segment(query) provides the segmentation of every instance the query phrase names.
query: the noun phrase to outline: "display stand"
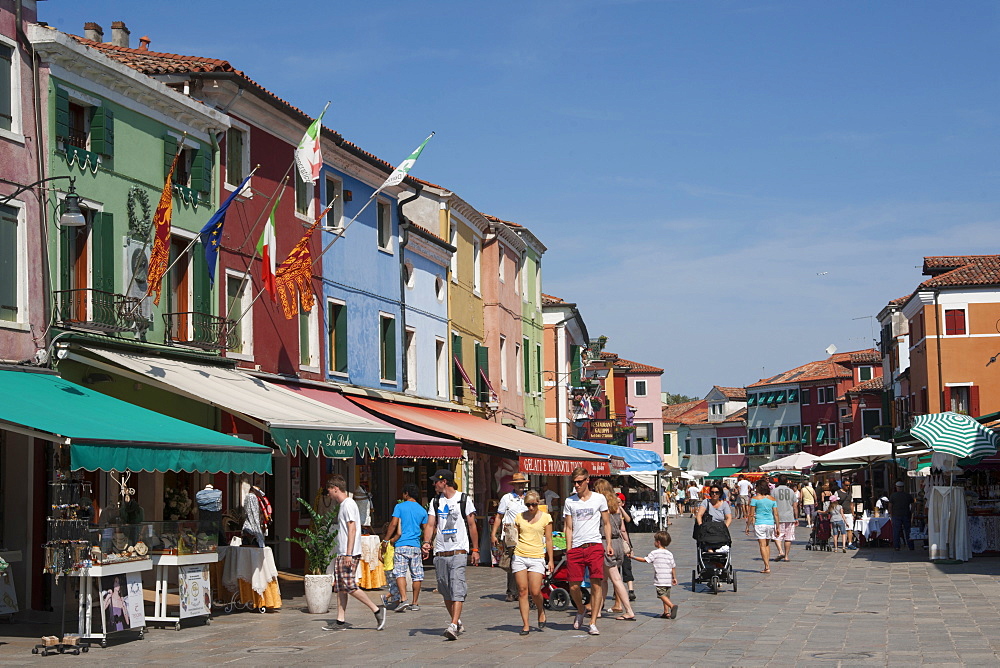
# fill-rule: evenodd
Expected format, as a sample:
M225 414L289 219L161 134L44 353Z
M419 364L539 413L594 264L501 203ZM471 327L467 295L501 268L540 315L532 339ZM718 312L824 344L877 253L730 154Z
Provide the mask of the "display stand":
M13 564L22 562L22 552L18 550L14 551L0 551L0 557L9 564L8 568L0 574L0 618L7 622L12 622L13 614L19 611L13 575Z
M260 613L281 608L282 603L278 583L278 573L270 547L261 548L244 546L219 546L217 553L219 562L213 567L213 579L218 583L216 588L218 595L212 604L224 608L227 613L237 609L258 609Z
M155 554L151 556L152 563L156 568L154 610L153 616L147 616L145 621L161 624L173 624L176 631L181 629L181 616L174 617L167 615L168 573L170 568L218 563L219 558L217 552L210 552L187 555ZM198 617L205 617L205 624L211 624L211 614L210 609L206 615L198 615ZM178 582L180 577L178 570Z
M96 589L100 602L99 578L103 576L109 576L148 571L152 569L152 561L147 559L94 566L70 572L68 576L80 578L78 625L78 633L81 639L88 640L98 640L101 647L107 647L107 639L111 633L121 633L138 630L139 639L144 638L145 626L111 632L107 631L107 622L106 617L103 613L103 607L99 607L101 623L100 632L93 631L92 616L94 600L93 595Z

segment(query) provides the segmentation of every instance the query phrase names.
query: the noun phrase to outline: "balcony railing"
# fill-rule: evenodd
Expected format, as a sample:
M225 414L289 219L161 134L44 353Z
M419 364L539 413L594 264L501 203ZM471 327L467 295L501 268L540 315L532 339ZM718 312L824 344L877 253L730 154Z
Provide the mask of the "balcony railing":
M163 314L166 334L166 343L208 350L227 350L239 346L239 333L235 321L218 316L197 312L177 312Z
M61 327L106 333L115 333L135 330L137 323L145 320L139 307L140 299L88 288L54 291L54 301L57 306L57 325Z

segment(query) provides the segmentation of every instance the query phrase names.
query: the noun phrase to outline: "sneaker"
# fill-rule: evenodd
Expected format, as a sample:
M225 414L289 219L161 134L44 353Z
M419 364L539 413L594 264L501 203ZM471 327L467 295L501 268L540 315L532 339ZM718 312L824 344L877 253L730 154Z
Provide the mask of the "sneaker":
M580 614L576 614L573 624L573 629L576 630L580 628L584 621L586 615Z
M452 623L451 622L443 633L444 637L450 640L457 640L459 634L459 630L456 624Z
M457 630L459 634L464 634L466 629L465 629L464 625L461 620L459 620L457 626Z
M327 625L323 627L322 626L323 630L334 631L343 629L348 627L346 621L335 620L335 625Z
M400 599L391 598L385 594L381 594L381 600L384 607L390 610L395 610L400 604Z
M377 630L381 631L384 629L386 620L386 609L384 606L380 606L375 612L374 615L377 622Z
M420 611L420 606L415 604L411 604L407 606L409 610L415 612Z
M589 626L588 633L590 635L595 635L593 636L600 635L600 634L599 630L596 625L592 624Z
M633 591L629 591L628 597L630 602L631 601L635 601L636 599L636 593Z
M395 610L396 613L403 613L407 611L411 606L407 603L401 603Z

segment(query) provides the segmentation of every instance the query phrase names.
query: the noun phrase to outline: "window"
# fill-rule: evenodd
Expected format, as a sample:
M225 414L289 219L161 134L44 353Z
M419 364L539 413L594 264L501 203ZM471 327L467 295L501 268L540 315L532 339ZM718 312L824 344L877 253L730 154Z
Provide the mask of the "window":
M801 388L801 405L809 405L811 400L811 388Z
M870 366L863 366L858 368L858 372L859 382L867 381L872 379L873 375L873 368Z
M500 384L503 389L507 389L507 355L506 338L500 335L499 342L500 372Z
M473 240L473 286L474 292L479 293L481 290L481 246L479 240Z
M967 333L966 322L966 314L964 309L947 309L945 312L945 319L946 335L964 335Z
M437 276L435 279L435 295L438 302L444 302L445 296L445 292L446 282L442 276Z
M671 447L672 435L668 433L663 433L663 454L670 455L671 453Z
M696 438L696 442L697 452L698 456L703 454L703 447L702 438Z
M537 311L542 311L541 286L541 263L540 259L536 259L535 264L535 300Z
M245 132L237 128L232 127L226 131L226 183L237 187L247 175L245 143Z
M319 351L317 329L317 311L315 308L307 312L299 313L299 334L300 367L319 371Z
M402 264L402 275L404 284L406 288L412 290L415 284L415 275L413 263L408 260Z
M250 314L251 302L251 291L249 281L244 281L241 273L230 273L226 277L226 318L236 323L231 339L236 344L228 350L233 353L252 356L252 318Z
M18 69L18 59L15 55L15 45L0 37L0 129L16 133L20 132L19 122L20 98L19 84L20 76Z
M347 375L348 369L347 308L345 303L329 299L327 303L327 345L328 371L332 374L338 374Z
M691 444L691 439L686 437L685 442L685 454L689 455L692 453Z
M881 409L866 409L862 409L862 431L864 435L879 436L879 427L881 424Z
M489 375L489 360L488 347L476 342L475 346L476 366L475 383L477 390L477 400L481 403L486 403L492 400L492 399L487 379Z
M379 200L377 203L377 225L378 247L383 250L392 252L392 228L391 211L389 203Z
M411 327L407 327L404 336L404 348L406 352L406 384L403 391L415 392L417 388L417 369L416 360L417 356L416 341L416 333L415 329Z
M343 228L344 196L342 182L328 177L325 182L326 186L325 199L324 207L333 204L327 214L325 223L327 227L339 230Z
M542 344L536 344L535 357L536 363L535 386L534 384L535 391L541 394L542 390Z
M517 268L517 279L516 281L517 287L520 291L524 302L528 302L528 284L526 267L527 267L527 253L522 253L519 257Z
M448 367L447 360L447 348L445 340L436 337L435 342L436 389L437 396L442 397L447 397L448 393L447 372Z
M953 386L945 389L950 396L950 410L957 413L969 414L970 410L969 386Z
M505 255L503 247L500 243L497 243L498 255L498 269L499 281L504 284L505 281Z
M718 445L717 441L719 440L715 437L710 438L710 450L709 454L717 454L718 450L717 449Z
M396 382L396 341L395 318L389 314L379 313L380 372L381 380L385 382Z
M293 168L292 171L294 175L295 201L295 209L297 213L306 216L309 214L310 207L312 199L312 185L303 179L299 173L298 169Z
M459 401L464 395L466 384L465 378L463 377L464 369L463 361L462 340L462 336L452 333L452 340L453 372L452 373L454 398Z
M634 422L635 432L635 441L646 443L651 442L653 437L653 425L649 422Z
M849 409L846 407L840 407L839 410L841 419L846 418L844 417L849 417Z
M452 254L450 263L451 277L453 282L458 282L458 232L456 223L452 223L450 227L450 233L449 242L452 247L456 248L456 251Z
M164 176L169 173L176 154L177 161L172 174L172 182L176 185L189 188L193 191L200 193L210 193L212 174L214 163L213 155L211 150L187 139L180 146L178 137L168 133L164 138ZM92 145L91 150L96 152Z
M23 268L25 261L22 236L23 229L19 222L19 209L5 205L0 205L0 322L25 323L27 316L24 307L26 301L22 293L24 289Z
M647 394L647 380L636 380L634 385L635 389L635 397L645 397Z
M523 337L520 349L520 356L521 378L519 378L519 391L524 392L530 392L532 388L531 375L531 357L529 349L529 338Z

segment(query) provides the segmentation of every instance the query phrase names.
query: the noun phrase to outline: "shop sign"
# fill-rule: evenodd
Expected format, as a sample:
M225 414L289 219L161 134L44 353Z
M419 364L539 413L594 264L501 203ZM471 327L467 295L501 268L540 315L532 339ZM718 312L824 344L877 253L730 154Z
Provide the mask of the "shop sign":
M623 457L612 455L610 457L610 466L611 470L615 473L620 473L631 467L626 463Z
M589 439L613 439L615 434L616 424L615 420L591 420L589 424Z
M586 469L593 475L610 475L611 467L607 461L551 459L528 457L519 457L519 467L521 472L529 474L552 475L571 475L575 468L582 467Z

